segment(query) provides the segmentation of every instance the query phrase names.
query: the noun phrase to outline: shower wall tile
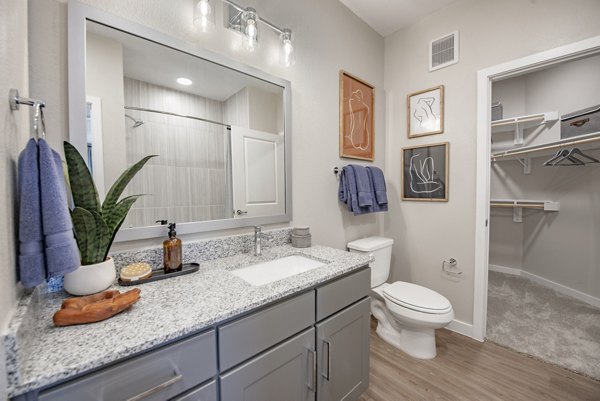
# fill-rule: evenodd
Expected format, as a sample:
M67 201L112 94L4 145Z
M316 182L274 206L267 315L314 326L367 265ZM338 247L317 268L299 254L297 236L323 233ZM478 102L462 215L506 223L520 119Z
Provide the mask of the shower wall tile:
M127 162L132 165L146 155L155 154L159 156L150 160L132 181L128 188L128 194L148 194L137 201L123 225L136 227L151 225L157 220L162 219L179 222L211 220L225 215L225 205L230 204L226 177L227 155L225 136L227 132L225 127L187 118L130 110L125 110L131 117L145 121L143 125L133 128L133 122L127 118ZM223 102L196 96L125 77L125 104L131 106L161 110L196 116L222 122L226 107ZM238 101L243 101L244 94L237 94Z
M210 183L210 177L208 169L201 169L192 168L190 171L191 205L210 205L210 195L208 190Z
M210 191L210 204L213 206L224 205L225 201L224 192L220 189L226 186L225 174L224 170L209 170L209 179L210 179L208 188Z
M191 216L193 221L202 221L211 220L211 211L209 206L194 206L196 207L191 207Z
M228 218L231 218L231 216L226 216L225 209L226 208L222 205L212 205L214 206L210 206L211 214L211 220L216 220Z

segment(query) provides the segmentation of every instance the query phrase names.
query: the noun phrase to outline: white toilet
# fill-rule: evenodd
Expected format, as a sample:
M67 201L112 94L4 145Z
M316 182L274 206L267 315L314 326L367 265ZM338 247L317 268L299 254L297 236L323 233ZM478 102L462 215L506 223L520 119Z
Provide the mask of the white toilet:
M347 246L350 252L372 254L376 260L371 263L371 312L378 322L376 332L382 339L401 350L416 358L425 359L431 359L436 356L435 329L442 328L451 322L454 317L453 308L447 298L430 289L411 283L399 281L390 284L385 282L389 276L393 239L378 237L369 237L350 242Z

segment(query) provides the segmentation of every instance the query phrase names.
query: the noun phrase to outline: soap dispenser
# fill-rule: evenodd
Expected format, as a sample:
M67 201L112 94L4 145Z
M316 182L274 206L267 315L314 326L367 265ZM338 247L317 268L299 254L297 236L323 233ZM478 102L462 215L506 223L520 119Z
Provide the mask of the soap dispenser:
M182 241L176 237L176 224L171 222L168 226L169 230L168 234L169 238L163 242L163 265L165 274L166 274L182 270Z

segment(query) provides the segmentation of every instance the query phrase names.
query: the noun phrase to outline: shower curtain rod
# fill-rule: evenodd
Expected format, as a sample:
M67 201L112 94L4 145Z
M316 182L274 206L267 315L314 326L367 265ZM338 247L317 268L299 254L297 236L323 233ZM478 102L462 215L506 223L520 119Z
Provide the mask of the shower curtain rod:
M226 128L231 129L231 125L199 117L182 114L157 110L143 108L131 106L124 106L125 109L130 110L142 111L174 116L179 117L192 119L223 126L228 127Z

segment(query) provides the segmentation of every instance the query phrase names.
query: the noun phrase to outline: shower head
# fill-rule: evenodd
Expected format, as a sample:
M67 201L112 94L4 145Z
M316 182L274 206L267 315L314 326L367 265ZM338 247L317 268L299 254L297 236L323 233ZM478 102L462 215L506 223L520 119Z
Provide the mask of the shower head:
M144 121L140 120L138 120L127 114L125 114L125 117L131 119L133 122L132 128L136 128L144 124Z

